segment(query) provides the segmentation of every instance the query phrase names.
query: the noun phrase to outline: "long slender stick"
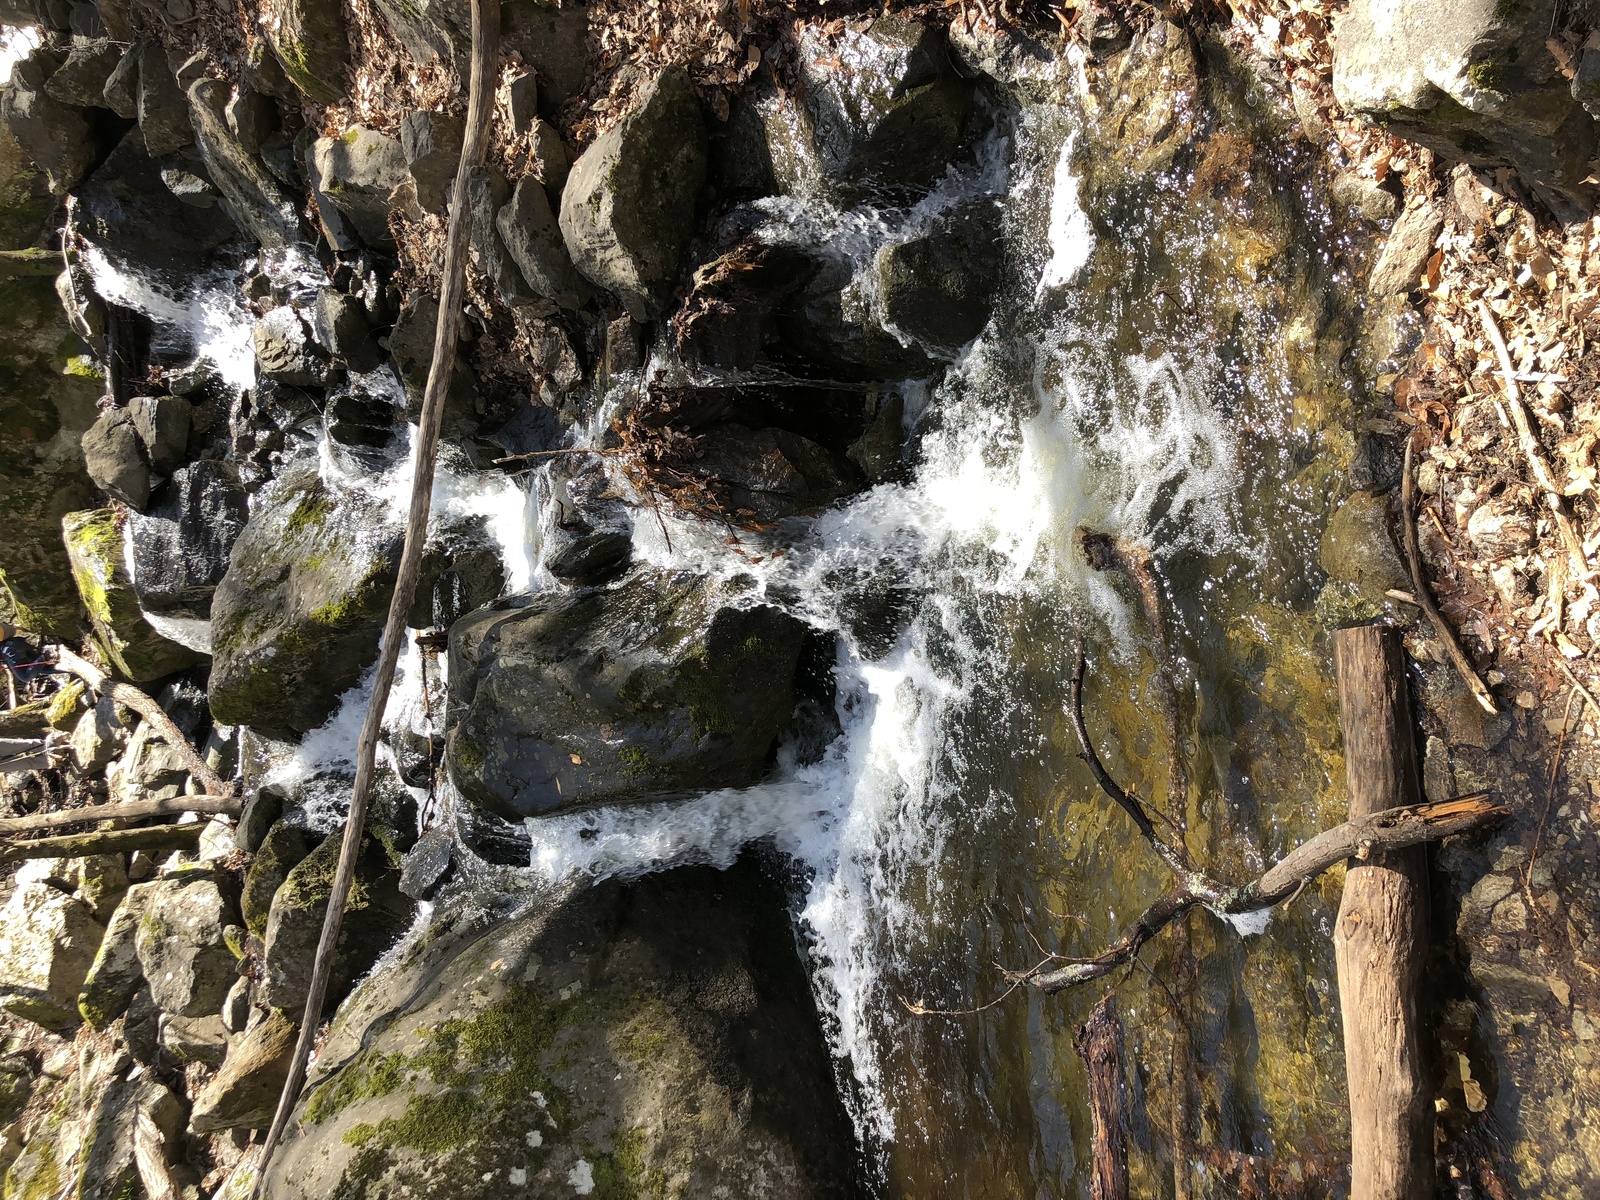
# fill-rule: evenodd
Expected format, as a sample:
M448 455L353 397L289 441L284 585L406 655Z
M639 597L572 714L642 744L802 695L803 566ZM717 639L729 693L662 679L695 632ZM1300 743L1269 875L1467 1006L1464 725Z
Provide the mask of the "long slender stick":
M207 795L203 796L181 796L174 799L101 804L11 818L0 818L0 835L60 828L107 820L138 820L191 813L237 816L242 812L243 800L237 797Z
M1401 491L1403 542L1413 583L1412 601L1421 607L1441 639L1454 666L1480 705L1491 714L1498 711L1490 690L1478 675L1458 643L1454 632L1441 614L1423 577L1416 533L1414 509L1413 440L1408 437L1405 447Z
M210 794L224 796L232 794L233 785L223 781L207 764L160 705L146 693L133 685L112 679L107 673L64 646L56 648L56 666L84 680L92 689L137 712L151 725L152 729L180 755L187 770Z
M472 0L472 57L465 139L456 179L447 240L433 358L424 397L417 447L417 457L403 553L385 630L373 693L359 740L356 775L339 860L316 957L305 1010L291 1068L259 1160L251 1199L259 1198L273 1152L287 1124L305 1080L308 1058L318 1030L341 925L364 833L365 813L375 770L377 742L422 564L444 400L451 382L465 294L465 273L471 234L470 174L486 159L499 25L499 0Z
M0 842L0 865L32 859L59 859L147 850L187 849L198 841L206 826L202 821L188 824L173 824L131 829L100 831L18 842Z

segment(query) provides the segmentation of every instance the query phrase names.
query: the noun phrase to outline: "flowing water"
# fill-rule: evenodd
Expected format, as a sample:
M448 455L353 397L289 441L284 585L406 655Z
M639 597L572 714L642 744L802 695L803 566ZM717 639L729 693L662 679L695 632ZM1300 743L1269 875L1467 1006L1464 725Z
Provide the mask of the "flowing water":
M911 471L822 515L730 546L724 528L640 512L635 555L661 565L752 580L751 593L837 635L835 738L793 737L769 783L685 802L530 820L530 867L481 873L493 886L534 886L573 873L632 874L683 861L730 862L747 843L766 838L792 865L796 923L853 1111L888 1195L952 1198L1087 1195L1088 1115L1072 1031L1101 993L1009 993L1001 970L1101 949L1166 883L1159 866L1082 767L1064 703L1076 643L1089 646L1088 725L1113 773L1188 827L1191 850L1218 875L1244 877L1341 814L1337 725L1324 631L1331 597L1314 565L1318 536L1361 408L1344 376L1336 244L1303 163L1231 97L1219 94L1217 134L1243 171L1210 186L1177 166L1116 181L1076 104L1023 109L1001 119L976 162L913 211L836 211L820 200L768 202L764 236L825 242L853 261L948 204L988 195L1004 209L1007 282L991 323L932 391L907 389ZM1241 1155L1260 1156L1308 1195L1340 1194L1329 1173L1346 1136L1329 924L1337 881L1313 887L1267 925L1236 930L1202 912L1145 951L1146 967L1115 976L1134 1082L1135 1186L1140 1195L1173 1195L1175 1143L1196 1194L1232 1195ZM1084 526L1150 546L1167 589L1189 793L1171 797L1150 633L1131 590L1084 565L1074 535ZM544 586L537 537L543 484L457 469L442 472L434 507L487 515L506 554L512 591ZM279 754L280 779L347 767L370 685L362 685L323 730ZM122 300L232 353L238 349L212 303L164 307L103 261L95 272ZM389 719L421 728L422 659L407 651ZM901 622L892 643L860 633L860 597L888 597ZM408 466L380 479L339 479L404 500Z

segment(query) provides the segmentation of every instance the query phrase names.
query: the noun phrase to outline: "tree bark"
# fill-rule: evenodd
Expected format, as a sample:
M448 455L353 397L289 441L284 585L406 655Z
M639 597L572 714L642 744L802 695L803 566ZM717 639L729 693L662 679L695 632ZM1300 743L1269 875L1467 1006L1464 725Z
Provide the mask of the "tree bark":
M1427 897L1425 851L1416 847L1351 859L1334 934L1350 1099L1352 1148L1352 1200L1409 1200L1434 1194L1433 1110L1423 1072L1417 993L1426 954ZM1337 631L1333 637L1352 820L1418 802L1418 774L1401 636L1393 627L1367 626Z
M206 825L205 821L186 824L91 832L27 841L0 842L0 865L32 859L65 858L128 852L138 850L169 850L190 849L197 843Z
M1115 993L1107 995L1097 1004L1084 1024L1075 1030L1074 1049L1087 1066L1092 1120L1093 1170L1091 1200L1128 1200L1128 1165L1126 1139L1126 1086L1122 1047L1122 1028L1116 1013Z
M192 813L238 817L242 812L244 801L236 796L182 796L175 799L102 804L10 818L0 818L0 835L61 828L107 820L141 820Z

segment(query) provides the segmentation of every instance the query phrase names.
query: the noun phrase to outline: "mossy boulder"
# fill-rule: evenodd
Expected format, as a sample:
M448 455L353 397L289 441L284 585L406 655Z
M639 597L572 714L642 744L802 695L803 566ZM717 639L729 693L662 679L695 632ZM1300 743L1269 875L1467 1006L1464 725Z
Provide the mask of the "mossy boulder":
M276 1009L297 1013L305 1007L318 942L326 914L343 838L343 827L335 830L290 871L272 899L264 939L262 999ZM370 835L364 839L343 922L329 986L328 1006L336 1005L352 985L409 928L415 912L415 904L398 891L399 876L380 841Z
M280 820L270 828L253 855L241 895L241 912L247 931L258 938L265 938L273 899L295 866L305 859L315 844L315 836L306 830Z
M237 923L237 893L231 877L218 870L198 865L181 867L151 884L135 934L136 951L156 1004L164 1013L183 1018L217 1014L236 974L235 959L223 941L223 928Z
M103 1030L124 1013L143 980L143 968L138 956L135 940L153 884L137 884L130 888L112 915L93 963L84 981L77 1002L82 1019L96 1030Z
M298 1031L294 1021L272 1011L230 1046L224 1062L195 1098L190 1127L196 1133L202 1134L237 1128L264 1129L270 1124L293 1057Z
M365 983L336 1018L296 1121L268 1171L265 1191L280 1200L404 1195L476 1200L514 1195L842 1197L862 1194L854 1135L838 1097L807 980L795 953L781 891L748 859L727 872L692 867L638 881L573 888L527 912L485 926L468 917L468 905L450 905L402 962Z
M263 22L272 49L288 77L309 99L322 103L335 103L345 96L344 74L349 62L349 47L342 6L321 0L274 0L267 8L270 19Z
M130 681L143 682L159 679L202 661L204 656L159 634L145 618L127 569L121 515L111 508L68 513L61 523L67 554L84 608L89 614L97 640L115 670Z
M613 587L545 593L493 605L463 619L452 629L450 666L452 730L446 757L451 777L469 803L512 820L564 807L646 800L714 788L749 786L761 778L772 743L794 714L793 682L805 626L771 606L744 602L734 587L641 568Z
M43 881L17 884L0 915L0 1008L13 1015L52 1029L67 1029L79 1023L76 999L92 964L104 932L86 904Z
M663 313L675 287L686 246L693 232L696 201L706 178L708 149L705 121L689 77L682 68L671 67L641 91L629 112L614 128L593 143L573 165L561 198L559 226L575 268L590 282L615 294L636 320L649 321Z
M311 465L293 468L257 500L255 510L233 547L230 566L212 597L213 664L209 684L210 711L220 723L250 725L274 736L293 738L322 724L375 658L398 564L402 533L380 501L328 486Z

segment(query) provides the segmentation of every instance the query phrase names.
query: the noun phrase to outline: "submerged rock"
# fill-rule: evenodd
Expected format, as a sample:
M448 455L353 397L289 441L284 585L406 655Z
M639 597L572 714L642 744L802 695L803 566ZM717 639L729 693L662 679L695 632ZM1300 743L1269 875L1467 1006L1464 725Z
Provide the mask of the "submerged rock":
M379 500L329 488L311 465L292 469L258 500L255 511L236 542L228 571L214 593L212 605L213 661L209 686L211 712L220 723L249 725L276 736L294 737L323 723L374 658L398 564L401 535Z
M482 927L452 909L398 966L364 985L335 1021L294 1128L269 1169L265 1190L281 1200L307 1200L363 1189L366 1195L448 1196L469 1200L520 1194L759 1196L773 1200L861 1195L855 1144L833 1078L807 981L794 954L783 897L755 863L746 859L726 873L703 867L571 890L550 906Z
M1379 605L1384 604L1386 589L1410 589L1410 573L1401 561L1389 529L1386 503L1369 493L1355 493L1344 502L1328 521L1318 553L1319 566L1333 579L1355 586L1365 599Z
M993 300L1000 283L1003 259L999 236L999 208L991 201L981 201L940 215L914 237L882 248L877 258L879 293L885 319L891 327L939 351L950 355L979 335L988 321Z
M707 144L704 120L689 77L681 68L671 67L640 92L631 110L615 127L592 144L573 165L561 199L559 225L575 267L591 282L614 293L635 319L648 322L661 314L669 300L693 226L695 204L707 172Z
M793 714L793 676L805 628L799 621L767 605L740 606L738 593L727 585L641 570L611 589L541 594L479 611L457 623L451 633L451 705L456 718L446 757L452 780L471 803L512 820L562 807L644 800L714 788L748 786L759 780L774 740Z
M44 882L18 883L0 914L0 1007L14 1015L52 1029L67 1029L79 1023L77 998L95 958L104 930L84 903Z

